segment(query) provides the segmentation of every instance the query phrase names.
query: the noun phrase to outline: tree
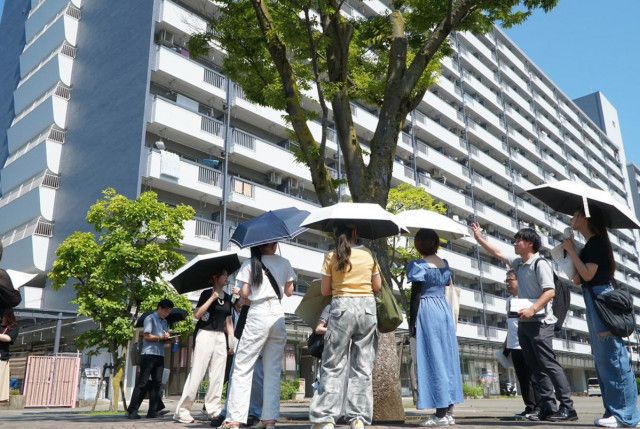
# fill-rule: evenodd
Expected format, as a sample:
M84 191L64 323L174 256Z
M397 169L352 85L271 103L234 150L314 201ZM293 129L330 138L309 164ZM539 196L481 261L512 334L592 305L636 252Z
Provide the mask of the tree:
M111 410L117 409L128 344L134 336L133 323L141 311L154 310L159 299L168 298L191 314L191 304L188 299L178 294L162 280L162 273L172 272L185 263L184 257L176 252L183 234L183 222L192 218L195 213L191 207L183 205L172 208L157 200L157 195L152 192L142 193L135 201L118 194L114 189L106 189L103 193L104 197L96 202L88 211L86 219L95 229L95 233L77 231L68 236L58 248L50 276L54 290L59 290L68 284L74 287L77 296L72 302L78 306L78 314L92 318L97 327L84 332L76 338L76 344L81 349L95 354L103 348L111 354L114 368L113 384L114 394L111 400ZM173 331L186 336L193 330L191 319L174 325Z
M206 54L210 40L215 38L225 50L224 69L228 76L240 84L246 97L256 103L283 110L293 130L292 137L298 144L297 158L309 167L316 195L323 206L338 202L337 181L330 176L326 163L327 132L330 122L334 125L352 199L356 202L372 202L386 207L399 133L405 128L407 115L419 105L428 88L436 81L442 58L452 53L448 36L454 31L488 32L496 22L507 28L524 22L535 9L551 10L559 0L391 0L387 13L362 19L356 18L348 12L345 0L220 0L218 13L208 32L195 35L188 44L193 55ZM352 102L357 102L377 111L378 123L372 136L366 142L357 134L353 118ZM390 279L385 242L372 244L381 264L385 278ZM315 140L308 122L318 118L322 126L321 139ZM399 408L396 420L404 417ZM392 353L382 347L381 353Z

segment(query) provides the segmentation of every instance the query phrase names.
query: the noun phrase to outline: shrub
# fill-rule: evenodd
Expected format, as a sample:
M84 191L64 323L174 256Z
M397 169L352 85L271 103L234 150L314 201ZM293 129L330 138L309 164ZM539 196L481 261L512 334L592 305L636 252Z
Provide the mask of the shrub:
M463 395L467 398L478 399L482 398L484 394L483 387L481 386L472 386L467 384L463 384Z
M640 377L637 377L636 379L637 389L640 394Z
M289 400L294 399L299 388L300 383L298 379L293 380L281 380L281 385L280 400Z

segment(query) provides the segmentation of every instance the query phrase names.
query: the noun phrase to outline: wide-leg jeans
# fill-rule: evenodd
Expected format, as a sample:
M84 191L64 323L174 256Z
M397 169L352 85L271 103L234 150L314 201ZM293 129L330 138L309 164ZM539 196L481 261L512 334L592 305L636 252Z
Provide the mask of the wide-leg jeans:
M347 397L345 412L348 421L359 417L366 424L371 424L373 408L372 372L377 346L377 323L375 299L371 297L334 297L331 304L330 318L327 324L328 330L325 335L318 389L311 402L309 416L312 423L330 422L335 424L335 420L340 416L343 404L343 397ZM349 379L345 392L345 377Z
M636 381L628 352L621 338L608 334L609 330L602 321L593 302L593 298L588 290L583 290L584 301L585 299L587 322L592 352L594 358L596 371L601 389L602 398L605 409L605 415L615 417L618 422L626 426L636 426L640 420L640 410L637 403L638 398ZM614 290L610 285L590 286L596 296Z

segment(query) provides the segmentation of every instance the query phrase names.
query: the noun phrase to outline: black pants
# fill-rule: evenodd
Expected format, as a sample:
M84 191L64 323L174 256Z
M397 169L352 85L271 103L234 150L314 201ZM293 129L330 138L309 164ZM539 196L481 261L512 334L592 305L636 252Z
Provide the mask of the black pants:
M555 390L555 397L563 408L573 410L573 404L569 382L563 369L557 361L552 345L554 334L554 325L533 321L526 322L520 321L518 328L518 338L527 365L531 368L540 398L540 406L542 414L547 414L556 411L556 402L554 398L554 388Z
M521 395L527 411L533 411L540 408L540 397L537 390L534 385L533 375L531 369L526 363L523 351L519 349L509 349L520 388Z
M149 407L147 416L156 415L159 409L160 397L160 389L164 365L164 357L156 355L140 355L140 370L128 409L129 413L137 412L142 402L148 393L149 397Z

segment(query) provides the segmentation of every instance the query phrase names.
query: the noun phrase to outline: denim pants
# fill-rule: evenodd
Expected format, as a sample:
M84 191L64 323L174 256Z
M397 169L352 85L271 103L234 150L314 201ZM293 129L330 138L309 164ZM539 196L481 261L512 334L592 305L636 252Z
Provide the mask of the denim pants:
M341 414L344 399L346 395L345 415L349 420L360 418L366 424L371 424L373 409L372 373L377 345L377 324L375 299L368 297L334 297L332 301L320 371L319 384L310 405L309 419L313 423L334 422ZM349 380L345 391L345 379Z
M263 381L263 404L261 420L274 420L279 417L280 385L282 366L282 361L286 339L285 320L283 308L278 300L274 298L251 304L243 334L238 344L234 361L231 386L229 391L228 406L226 421L246 423L249 410L250 397L247 393L251 391L254 367L260 355L262 355L264 376Z
M629 354L621 338L613 335L601 336L597 334L609 331L600 318L589 291L583 289L583 294L586 306L586 313L592 353L594 357L596 373L599 381L606 416L614 416L618 422L626 426L635 426L640 420L640 410L637 404L637 387L633 370L630 361ZM590 288L596 296L609 292L614 289L609 285L591 286Z

